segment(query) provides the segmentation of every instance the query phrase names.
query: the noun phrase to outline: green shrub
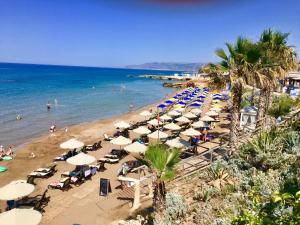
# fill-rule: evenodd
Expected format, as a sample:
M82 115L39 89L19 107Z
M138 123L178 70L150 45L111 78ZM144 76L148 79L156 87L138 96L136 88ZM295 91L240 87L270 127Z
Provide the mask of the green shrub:
M188 206L187 208L187 204L184 201L183 197L181 195L174 193L167 193L166 198L166 205L164 214L165 216L165 221L164 221L166 225L171 225L174 220L177 220L183 218L187 212Z
M294 101L290 96L286 95L282 95L282 96L275 98L275 99L271 107L268 111L268 115L269 115L277 119L278 117L287 115L291 110L294 104Z

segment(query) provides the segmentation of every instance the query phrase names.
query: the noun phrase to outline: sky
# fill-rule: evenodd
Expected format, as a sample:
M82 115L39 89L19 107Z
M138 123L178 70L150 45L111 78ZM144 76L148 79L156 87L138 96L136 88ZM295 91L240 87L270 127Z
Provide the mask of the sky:
M240 35L256 41L264 29L271 28L285 32L291 32L289 43L294 46L300 48L300 0L172 0L18 0L0 0L0 62L9 62L47 64L117 67L148 62L214 62L219 61L213 52L219 47L224 47L225 42L232 42Z

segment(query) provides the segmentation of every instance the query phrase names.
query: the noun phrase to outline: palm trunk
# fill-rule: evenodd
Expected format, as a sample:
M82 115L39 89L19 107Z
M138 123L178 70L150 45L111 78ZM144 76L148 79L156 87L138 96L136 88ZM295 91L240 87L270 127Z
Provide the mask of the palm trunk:
M233 100L232 107L232 117L230 133L230 144L231 150L235 150L236 145L237 141L238 128L240 109L240 104L242 100L242 84L239 82L235 82L237 83L234 83L232 88L233 92L233 97L232 102Z
M156 181L154 185L154 193L153 200L154 218L154 224L157 225L163 225L164 223L164 214L165 200L166 192L165 183L162 181Z
M267 106L268 92L269 92L267 87L265 87L261 89L259 99L258 111L257 118L257 127L263 127L265 123L265 118L264 120L267 110Z

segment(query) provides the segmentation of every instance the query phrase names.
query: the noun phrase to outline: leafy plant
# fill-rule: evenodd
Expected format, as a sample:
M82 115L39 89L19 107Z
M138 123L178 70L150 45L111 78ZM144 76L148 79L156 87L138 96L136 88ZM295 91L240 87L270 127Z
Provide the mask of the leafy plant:
M292 98L287 95L282 95L279 97L275 98L271 107L268 111L268 115L269 115L277 119L279 117L281 117L287 115L291 110L294 104L294 102Z
M164 212L165 220L166 221L164 221L166 225L171 225L174 220L177 220L184 217L186 213L188 208L186 203L185 203L183 198L181 195L174 193L167 193L166 198L166 207Z
M174 149L168 150L166 146L161 144L157 144L155 145L150 145L146 151L144 159L139 159L142 163L148 167L153 174L154 174L155 178L153 182L154 190L153 203L153 207L155 211L155 220L159 221L162 220L162 214L165 203L166 191L165 182L171 180L175 175L175 166L180 161L179 157L180 153L178 149Z

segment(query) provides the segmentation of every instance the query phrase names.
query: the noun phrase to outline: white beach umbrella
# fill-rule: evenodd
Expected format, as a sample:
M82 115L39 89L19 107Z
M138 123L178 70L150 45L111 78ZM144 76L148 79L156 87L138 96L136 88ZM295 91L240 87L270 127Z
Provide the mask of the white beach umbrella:
M200 120L206 122L212 122L216 121L212 118L208 116L205 116L200 119Z
M120 136L118 137L113 139L109 142L115 145L119 145L120 146L124 145L128 145L132 143L133 142L129 139L122 136Z
M174 123L168 123L170 124L166 124L164 127L165 129L172 130L179 130L182 128L180 126Z
M197 128L208 127L206 123L203 121L198 121L190 125L193 127Z
M209 112L205 113L206 115L211 116L218 116L219 114L217 112L213 111L207 111Z
M141 135L150 134L151 132L148 128L144 126L141 126L133 130L134 133L141 134Z
M171 140L166 141L166 144L171 147L176 148L180 148L189 147L190 145L190 143L180 138L176 138Z
M147 111L142 111L139 115L147 117L149 117L153 115L151 112Z
M219 112L223 109L214 107L210 109L212 111Z
M177 110L173 110L169 112L168 111L168 115L173 116L179 116L182 114L176 111Z
M12 182L0 188L0 200L15 200L21 198L30 194L33 192L35 188L34 185L28 183L22 182Z
M190 128L180 133L186 136L197 136L201 134L200 132L192 128Z
M125 147L124 146L124 150L128 151L126 152L135 153L140 153L144 154L147 149L147 145L146 147L145 145L138 142L135 142L131 144Z
M195 108L191 110L191 112L197 115L201 114L202 112L200 109L196 108Z
M196 118L198 117L194 114L190 112L186 113L183 115L183 116L190 119Z
M17 208L1 213L0 216L0 224L7 225L37 225L41 222L42 218L42 214L39 212L35 210L31 209L18 209Z
M168 134L164 133L165 132L159 131L158 130L148 135L149 138L158 139L164 139L168 137Z
M158 119L153 119L147 122L148 124L156 126L164 124L162 122L157 120Z
M123 121L118 121L120 122L116 122L114 125L115 127L123 129L129 128L131 125Z
M186 123L192 122L189 120L189 119L183 116L180 117L175 119L177 122Z
M95 157L84 153L80 153L76 155L67 159L67 162L70 164L78 166L85 165L87 165L93 163L96 159Z
M159 118L162 120L167 121L168 121L173 119L169 116L165 114Z
M176 108L175 110L179 112L181 112L185 111L185 108Z
M60 148L67 149L73 149L82 148L84 145L84 143L80 141L79 141L76 139L73 138L69 140L60 144Z

